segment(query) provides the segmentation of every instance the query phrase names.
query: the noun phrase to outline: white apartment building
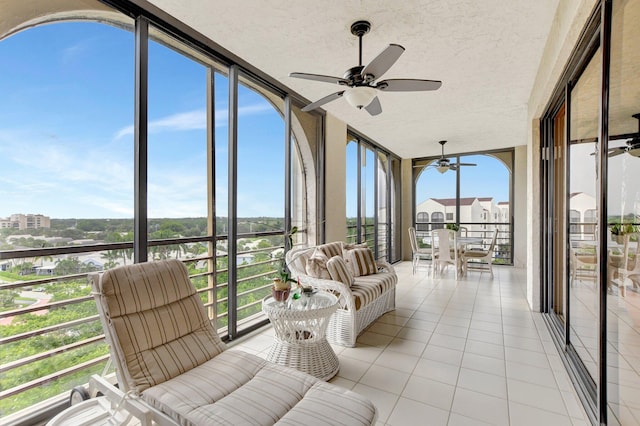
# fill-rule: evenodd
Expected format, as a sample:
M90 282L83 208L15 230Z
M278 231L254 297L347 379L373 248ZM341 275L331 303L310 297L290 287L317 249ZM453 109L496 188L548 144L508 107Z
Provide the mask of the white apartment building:
M466 197L459 199L459 220L456 222L456 198L430 198L417 205L416 220L417 230L423 232L444 227L438 223L458 223L467 229L469 234L479 236L484 232L492 232L497 226L500 231L509 231L509 202L496 203L492 197Z

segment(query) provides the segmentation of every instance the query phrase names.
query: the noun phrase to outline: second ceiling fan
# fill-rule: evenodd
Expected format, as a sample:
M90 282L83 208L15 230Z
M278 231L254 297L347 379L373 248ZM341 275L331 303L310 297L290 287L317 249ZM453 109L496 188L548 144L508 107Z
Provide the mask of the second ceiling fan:
M389 92L429 91L436 90L441 87L442 82L435 80L409 79L390 79L377 81L398 59L405 49L397 44L391 44L386 48L366 66L362 66L362 36L369 32L371 25L368 21L357 21L351 25L351 33L359 37L359 65L347 70L342 78L317 74L294 72L288 75L292 77L330 83L347 87L345 89L326 96L304 107L301 111L309 111L344 96L351 105L359 109L363 108L370 114L374 116L383 112L377 93L378 90Z
M441 146L441 157L433 163L433 167L440 173L444 173L449 170L453 170L453 171L457 170L461 166L477 166L473 163L452 163L449 159L444 157L444 146L447 142L446 140L442 140L438 142Z

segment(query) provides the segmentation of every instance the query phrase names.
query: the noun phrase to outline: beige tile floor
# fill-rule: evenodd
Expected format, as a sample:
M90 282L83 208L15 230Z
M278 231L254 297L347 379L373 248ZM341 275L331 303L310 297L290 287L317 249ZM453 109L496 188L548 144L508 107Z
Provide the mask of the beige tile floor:
M440 278L432 279L427 271L421 270L412 276L410 261L395 265L398 278L396 310L381 317L359 337L355 348L334 347L340 361L340 372L331 382L368 396L378 407L378 425L518 425L585 425L589 423L540 314L530 311L525 298L525 271L510 267L495 267L493 280L487 273L470 272L468 276L456 282L451 271ZM231 346L265 356L273 338L272 327L267 328Z

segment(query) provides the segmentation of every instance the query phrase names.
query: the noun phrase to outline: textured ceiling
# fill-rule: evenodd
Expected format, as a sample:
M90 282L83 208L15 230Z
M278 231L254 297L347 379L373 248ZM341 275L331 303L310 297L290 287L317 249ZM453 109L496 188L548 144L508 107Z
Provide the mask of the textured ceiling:
M449 153L476 151L527 144L526 107L548 33L554 17L558 0L421 0L388 1L376 0L270 0L245 0L232 2L225 0L151 0L149 1L311 101L339 90L339 86L287 77L294 71L340 76L350 67L357 65L358 39L350 33L350 25L357 20L366 19L372 23L372 29L363 39L363 61L365 65L390 43L402 44L407 50L383 78L417 78L443 80L443 86L436 92L399 93L379 93L384 113L375 117L349 106L343 98L326 105L325 109L355 129L404 158L439 154L438 140L447 139Z

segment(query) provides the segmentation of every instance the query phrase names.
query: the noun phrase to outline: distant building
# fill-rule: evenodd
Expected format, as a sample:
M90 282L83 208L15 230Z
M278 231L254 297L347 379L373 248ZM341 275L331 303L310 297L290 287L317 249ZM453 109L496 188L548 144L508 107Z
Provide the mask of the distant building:
M492 231L497 228L501 232L509 232L510 213L509 208L509 202L502 202L496 203L492 197L464 197L459 199L460 215L458 222L472 235L477 236L481 235L489 237ZM455 213L457 200L453 198L440 199L436 198L430 198L416 206L416 227L418 231L428 231L444 227L446 223L456 223Z
M595 237L597 217L596 200L594 196L581 192L570 193L569 206L570 238L576 240L594 240Z
M7 218L0 218L0 229L8 229L6 228L24 230L29 229L50 228L50 217L39 214L14 214Z

